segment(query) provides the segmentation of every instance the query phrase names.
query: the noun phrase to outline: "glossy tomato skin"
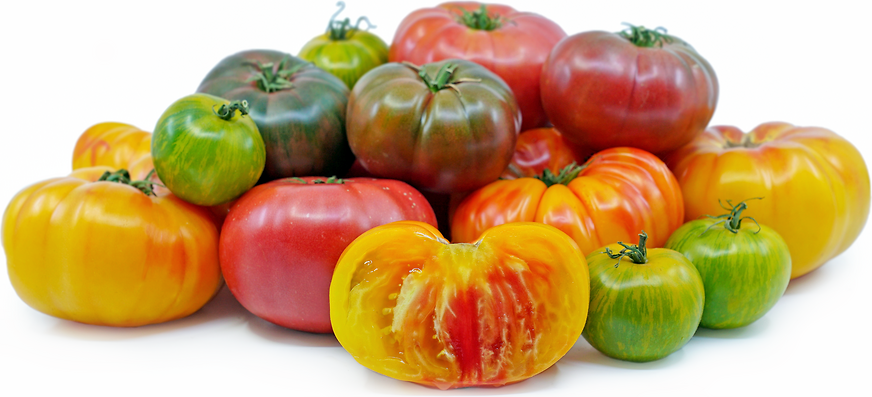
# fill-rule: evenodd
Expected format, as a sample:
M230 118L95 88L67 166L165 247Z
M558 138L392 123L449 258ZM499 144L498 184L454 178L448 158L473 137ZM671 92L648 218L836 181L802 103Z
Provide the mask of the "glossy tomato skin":
M573 163L581 164L592 155L593 151L573 145L558 131L553 128L538 128L522 132L519 136L511 162L501 176L501 179L515 179L523 177L534 177L542 174L546 168L553 173L558 173L565 167Z
M705 305L700 323L702 327L719 329L743 327L759 319L775 305L788 286L791 272L791 260L787 245L777 232L764 225L758 225L749 220L743 222L735 234L721 225L715 225L716 219L701 219L686 223L671 235L665 247L679 252L690 260L699 272L703 282L705 293Z
M529 178L496 181L470 194L458 206L452 218L452 239L457 242L472 242L485 230L496 225L513 222L539 222L557 227L574 239L584 253L588 253L613 241L638 242L638 230L645 230L649 236L649 247L662 247L669 235L684 222L684 205L678 183L665 164L652 154L633 148L613 148L594 154L580 173L568 185L556 184L549 186L539 179Z
M506 167L511 159L520 125L520 114L510 89L500 78L479 65L463 60L449 60L420 66L430 77L436 76L442 66L447 64L458 65L451 76L452 88L447 86L433 93L413 66L389 63L373 69L360 79L350 95L348 111L348 137L350 146L365 170L379 177L405 181L420 189L440 193L451 193L472 190L497 179Z
M31 307L48 315L89 324L128 327L165 322L192 314L208 302L223 285L218 260L218 230L205 210L171 195L148 196L136 188L113 182L95 182L109 167L101 166L76 169L70 176L39 182L20 191L8 205L3 217L3 243L10 281L20 298Z
M256 183L264 168L265 156L264 143L251 117L235 112L231 120L223 120L214 111L224 105L230 105L229 101L206 94L193 94L177 100L167 109L158 121L152 141L152 159L156 172L167 188L177 196L193 204L208 206L222 204L238 197Z
M641 48L615 33L592 31L567 37L554 47L543 67L541 84L543 105L553 125L575 143L597 150L620 146L636 147L654 153L659 153L675 149L687 143L705 129L714 112L718 96L718 82L711 65L686 43L676 37L659 47Z
M673 250L658 248L648 250L648 263L636 264L627 257L613 259L606 255L604 247L593 252L587 256L591 280L591 298L587 325L582 335L595 348L609 357L628 361L643 362L661 359L678 350L691 339L698 327L703 311L705 295L702 279L693 264L681 254ZM606 246L613 252L620 252L622 247L616 243Z
M762 124L746 134L734 127L724 126L711 127L689 144L664 157L679 181L685 200L687 221L707 215L719 214L723 211L717 200L731 200L735 203L754 197L765 198L743 213L776 230L789 246L792 263L791 278L799 277L815 269L846 250L859 235L869 215L870 199L870 186L868 170L860 153L853 145L830 130L816 127L797 127L786 123L775 122Z
M102 166L107 166L115 170L126 167L144 156L150 156L151 150L151 133L125 123L109 122L104 122L93 125L80 135L74 148L72 164L74 170L85 167Z
M374 34L359 29L348 33L348 38L332 40L329 32L316 37L306 43L299 53L300 58L312 62L317 66L341 79L349 89L353 88L356 82L367 72L375 67L388 62L388 45L380 38Z
M347 103L348 89L340 79L325 71L310 64L306 61L281 52L266 50L252 50L238 53L224 59L210 71L201 83L197 91L232 100L247 100L250 106L250 115L256 124L266 146L267 158L264 174L264 181L286 177L315 175L343 175L355 160L348 146L345 129L345 115ZM301 67L289 77L292 87L271 92L267 92L260 88L256 81L248 81L256 72L255 65L258 61L262 64L273 63L272 70L277 71L279 64L287 58L283 71Z
M577 246L564 234L549 226L531 223L519 223L492 228L474 244L448 244L433 226L417 222L397 222L372 229L359 237L344 251L337 265L330 288L330 314L337 339L358 362L370 369L393 378L446 389L473 386L498 386L523 380L544 371L564 355L578 339L587 317L589 279L586 263Z
M401 22L395 34L389 57L390 62L408 61L418 65L450 59L465 59L482 65L501 77L512 88L522 114L523 130L546 126L548 120L542 107L540 93L540 77L542 66L552 48L567 35L556 23L542 16L528 12L519 12L506 5L471 2L447 2L431 8L425 8L414 11ZM483 4L489 16L500 16L503 20L501 26L493 30L475 29L467 26L458 19L463 10L472 12L480 10Z
M220 258L222 270L230 290L242 305L252 313L268 321L285 327L308 332L332 333L329 315L328 290L335 265L345 247L366 230L392 221L413 220L436 224L434 213L422 195L404 182L370 178L350 178L341 183L316 183L326 178L306 177L301 179L283 179L257 186L237 201L230 211L222 229L220 244Z

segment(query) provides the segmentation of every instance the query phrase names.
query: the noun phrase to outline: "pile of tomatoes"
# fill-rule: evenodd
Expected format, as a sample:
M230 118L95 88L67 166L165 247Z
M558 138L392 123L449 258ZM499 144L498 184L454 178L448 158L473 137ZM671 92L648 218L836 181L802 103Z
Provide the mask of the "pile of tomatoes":
M631 26L619 32L584 32L570 36L546 17L494 4L447 3L413 12L402 21L390 46L366 30L368 18L331 20L326 33L311 40L297 55L258 49L229 55L205 75L196 92L169 105L151 133L123 123L98 123L83 133L74 148L72 174L29 185L12 199L3 216L3 242L11 283L23 301L45 314L83 323L132 327L187 317L205 305L225 283L240 303L257 316L284 327L314 333L332 333L359 363L390 377L441 388L510 384L534 376L557 362L581 336L606 355L629 361L658 360L681 348L699 328L737 328L755 322L777 303L790 280L812 271L848 248L865 225L871 203L867 166L854 146L830 130L776 122L763 124L748 133L726 126L708 126L719 98L715 69L689 44L663 30ZM816 219L814 229L804 223L812 210Z

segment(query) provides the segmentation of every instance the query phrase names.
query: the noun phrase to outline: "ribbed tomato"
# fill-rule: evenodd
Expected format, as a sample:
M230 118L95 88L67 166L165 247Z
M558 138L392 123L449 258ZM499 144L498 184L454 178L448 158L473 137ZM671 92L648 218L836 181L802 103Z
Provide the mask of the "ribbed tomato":
M151 156L151 133L128 124L113 122L104 122L93 125L80 135L74 148L72 164L74 170L85 167L102 166L107 166L113 169L126 168L132 163L144 156Z
M548 172L539 178L526 178L496 181L470 194L459 204L452 218L452 239L458 242L472 242L485 230L496 225L513 222L539 222L554 226L571 236L585 254L614 241L637 242L637 231L644 230L650 234L649 246L662 247L669 235L683 223L684 209L680 188L671 172L658 158L642 150L630 148L615 148L596 153L583 166L564 169L558 176Z
M3 217L3 242L11 284L23 301L35 309L52 316L92 324L116 326L136 326L163 322L187 316L205 305L217 292L222 284L218 258L218 231L207 211L171 195L153 195L147 183L133 183L122 173L110 174L108 180L96 181L104 174L108 174L109 167L79 168L68 177L49 179L25 188L12 199Z
M451 59L465 59L484 66L501 77L509 86L517 99L522 116L522 130L545 126L548 120L542 107L540 93L540 77L542 66L552 49L566 34L557 24L542 16L528 12L519 12L505 5L470 2L447 2L434 7L416 10L406 17L398 27L391 46L389 58L391 62L409 61L417 65Z
M522 132L518 137L512 159L509 165L502 175L501 179L515 179L523 177L534 177L542 174L546 168L556 175L564 168L572 163L581 164L594 152L571 144L560 132L553 128L540 128Z
M330 288L330 313L335 335L344 348L360 363L373 371L398 379L446 389L471 386L498 386L523 380L542 372L560 359L578 339L587 318L589 279L586 263L576 244L564 234L552 227L534 223L518 223L496 227L487 231L473 244L449 244L432 226L417 222L397 222L371 229L351 243L339 259Z
M257 186L241 197L231 209L223 226L220 241L220 257L222 270L230 290L242 305L257 316L284 327L310 332L328 333L332 330L329 315L328 290L334 267L342 252L351 241L373 227L399 220L414 220L436 225L436 220L432 210L422 195L410 186L400 181L368 178L345 179L306 177L281 179Z
M764 123L746 134L737 128L726 126L711 127L688 145L665 157L679 182L684 196L686 210L685 219L689 221L707 215L713 215L722 212L717 200L737 202L753 197L764 197L763 201L747 210L746 215L773 229L783 237L789 248L792 261L792 279L801 276L815 269L847 249L859 235L869 216L870 202L870 182L868 170L860 153L853 145L830 130L814 127L798 127L785 123Z

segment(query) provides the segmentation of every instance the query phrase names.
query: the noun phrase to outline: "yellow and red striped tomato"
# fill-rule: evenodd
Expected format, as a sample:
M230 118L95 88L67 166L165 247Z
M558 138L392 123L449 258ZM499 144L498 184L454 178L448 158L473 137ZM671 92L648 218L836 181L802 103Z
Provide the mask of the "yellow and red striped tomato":
M649 247L662 247L668 237L684 222L684 206L679 185L665 164L655 156L640 149L628 148L614 148L595 153L576 175L566 173L556 178L524 178L496 181L470 194L459 204L452 218L452 239L458 242L471 242L487 228L510 222L538 222L554 226L568 234L586 254L615 241L638 243L638 230L645 230L649 236Z
M491 228L474 244L449 244L434 227L421 222L401 221L377 227L361 235L346 248L336 266L330 288L330 315L335 335L344 348L363 366L390 377L445 389L472 386L498 386L523 380L544 371L565 355L579 337L586 321L589 302L589 274L585 260L575 243L555 228L535 223L519 223Z
M102 166L107 166L113 169L125 168L142 157L151 154L151 133L128 124L113 122L103 122L90 127L80 135L74 150L72 164L74 170L85 167Z
M35 309L56 317L91 324L118 326L135 326L163 322L187 316L205 305L217 292L223 283L218 262L218 230L207 211L170 195L151 196L128 184L97 180L109 167L94 167L75 170L71 176L46 180L27 187L13 198L3 216L3 242L11 284L23 301Z
M786 123L774 122L762 124L746 134L737 128L726 126L711 127L689 144L665 157L679 182L684 196L686 212L685 219L689 221L707 215L715 215L724 211L717 202L728 200L738 202L755 197L765 197L758 204L748 209L744 214L770 227L783 237L789 248L792 262L791 279L804 275L846 250L858 236L868 218L870 205L870 183L868 171L862 156L853 145L830 130L814 127L797 127Z

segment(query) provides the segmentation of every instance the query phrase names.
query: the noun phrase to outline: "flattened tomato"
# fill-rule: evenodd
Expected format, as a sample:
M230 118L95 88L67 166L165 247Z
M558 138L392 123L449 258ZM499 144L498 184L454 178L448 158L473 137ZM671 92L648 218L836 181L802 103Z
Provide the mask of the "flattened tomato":
M151 150L151 133L127 124L114 122L105 122L94 125L81 134L75 146L72 161L74 170L85 167L102 166L107 166L113 169L128 168L130 164L145 156L150 156Z
M523 380L544 371L564 355L578 339L586 321L589 301L589 277L586 263L576 244L564 234L552 227L534 223L518 223L496 227L486 232L473 244L448 244L434 227L418 222L398 222L371 229L359 237L343 253L337 265L330 288L330 314L337 339L359 363L377 372L398 379L443 388L478 386L498 386Z

